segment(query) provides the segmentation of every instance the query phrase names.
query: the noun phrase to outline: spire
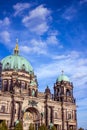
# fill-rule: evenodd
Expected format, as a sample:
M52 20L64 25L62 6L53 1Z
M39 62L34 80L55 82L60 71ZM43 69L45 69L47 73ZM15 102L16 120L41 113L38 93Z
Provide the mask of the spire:
M18 43L18 39L16 39L16 45L14 49L14 54L17 54L18 56L19 50Z

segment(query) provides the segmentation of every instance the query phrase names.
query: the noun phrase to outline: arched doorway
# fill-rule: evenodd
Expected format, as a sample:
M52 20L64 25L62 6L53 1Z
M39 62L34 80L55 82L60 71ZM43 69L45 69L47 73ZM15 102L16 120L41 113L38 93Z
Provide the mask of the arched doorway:
M24 113L23 118L23 128L24 130L28 130L29 129L29 125L32 124L34 125L34 129L37 130L38 130L38 128L40 124L40 115L37 109L33 107L29 107L29 109L28 107Z

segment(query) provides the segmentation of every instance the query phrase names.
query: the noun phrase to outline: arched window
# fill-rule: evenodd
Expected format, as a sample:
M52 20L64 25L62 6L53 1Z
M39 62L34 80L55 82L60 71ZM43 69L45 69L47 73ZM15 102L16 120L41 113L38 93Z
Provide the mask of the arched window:
M68 116L68 120L71 119L71 113L69 113Z
M7 62L5 66L5 69L10 69L10 64Z
M59 118L58 117L57 112L55 112L55 119Z
M1 107L1 112L5 113L5 106L3 104Z
M4 87L4 91L7 91L8 89L8 84L7 80L5 80L3 81Z
M8 84L9 82L9 90L11 90L11 80L9 80Z
M29 87L29 96L31 96L31 89Z
M22 70L25 70L25 64L22 65Z
M35 90L33 88L32 93L33 98L35 95Z
M66 96L71 96L71 93L69 89L67 89L66 92Z
M25 89L25 82L21 82L21 88Z
M38 94L38 90L36 90L35 95L36 98Z
M61 90L59 87L57 90L57 96L60 96Z

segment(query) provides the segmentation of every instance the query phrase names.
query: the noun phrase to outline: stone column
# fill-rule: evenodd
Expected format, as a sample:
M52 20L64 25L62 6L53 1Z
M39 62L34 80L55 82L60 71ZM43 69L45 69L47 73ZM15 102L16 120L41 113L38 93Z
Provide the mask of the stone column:
M52 122L54 125L54 107L52 107Z
M75 116L76 126L76 130L77 130L77 113L76 115L77 111L75 109Z
M76 111L75 109L75 120L77 120Z
M67 122L67 130L68 130L68 120Z
M48 106L47 104L45 108L46 114L45 115L46 125L48 128Z
M36 90L35 95L36 98L38 94L38 90Z
M7 81L8 85L8 93L10 90L9 82L11 82L9 80Z
M18 120L21 120L22 122L22 102L19 102L19 106L18 115Z
M56 100L56 88L54 83L54 100Z
M14 96L12 94L11 99L12 97L11 106L11 111L10 124L10 125L11 130L13 126L14 128L14 122L15 110L15 105Z
M60 130L59 125L57 125L57 130Z
M2 80L2 91L4 91L4 80Z
M74 110L72 110L72 119L75 120L75 117Z
M64 130L64 113L63 102L61 107L63 108L61 108L62 116L62 130Z

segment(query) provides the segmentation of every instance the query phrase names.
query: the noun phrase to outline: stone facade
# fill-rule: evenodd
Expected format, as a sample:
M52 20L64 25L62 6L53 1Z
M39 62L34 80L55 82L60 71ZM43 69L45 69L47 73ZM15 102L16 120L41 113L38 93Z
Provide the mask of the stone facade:
M45 90L45 92L39 92L38 90L38 86L37 79L34 73L35 72L31 73L28 72L24 69L23 68L18 70L9 68L7 66L5 69L1 69L3 68L3 63L1 64L0 62L0 89L1 87L0 94L0 121L1 123L4 119L5 120L9 128L9 129L13 129L16 124L17 124L19 120L22 121L24 130L28 130L30 123L33 123L34 125L35 130L38 130L38 127L42 124L44 123L49 128L53 125L55 125L57 129L58 130L68 130L71 128L73 129L71 130L76 130L77 128L77 123L76 104L75 100L73 96L73 84L69 81L65 79L57 80L53 87L54 91L54 92L52 95L48 86L47 87ZM16 54L18 50L16 48L15 50ZM63 73L62 76L64 77Z

